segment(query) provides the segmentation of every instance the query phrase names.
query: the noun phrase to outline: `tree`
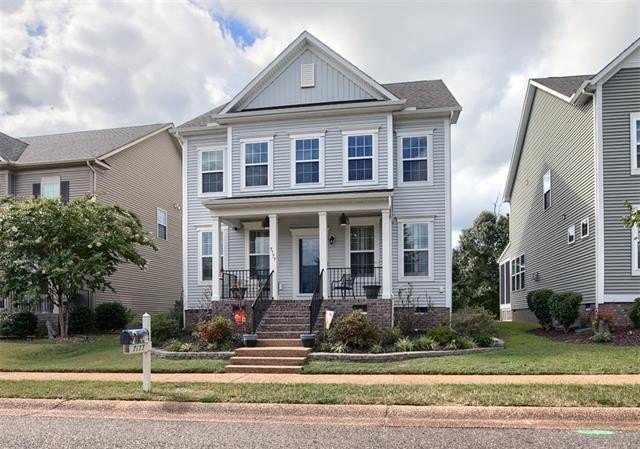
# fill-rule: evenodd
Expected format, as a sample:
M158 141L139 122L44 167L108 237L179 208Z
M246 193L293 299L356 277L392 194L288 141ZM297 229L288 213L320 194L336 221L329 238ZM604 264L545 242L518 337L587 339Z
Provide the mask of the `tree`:
M55 199L34 199L19 201L9 198L0 199L0 294L20 299L38 297L45 292L58 309L60 336L64 338L68 335L69 312L71 299L82 289L97 291L113 290L109 278L120 264L131 263L142 269L146 268L146 260L136 251L140 245L157 249L143 229L141 222L136 215L118 206L97 203L91 198L77 199L66 205Z
M468 306L481 306L498 315L499 309L499 270L498 259L509 241L509 218L496 212L484 211L478 215L471 227L462 231L458 247L453 250L453 305L455 310Z

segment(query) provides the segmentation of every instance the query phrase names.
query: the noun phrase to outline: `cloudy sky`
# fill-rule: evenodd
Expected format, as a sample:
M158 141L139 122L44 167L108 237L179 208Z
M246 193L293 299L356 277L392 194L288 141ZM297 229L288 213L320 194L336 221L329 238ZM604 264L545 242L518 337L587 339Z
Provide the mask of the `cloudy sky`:
M430 1L381 2L367 1L279 2L186 0L118 2L0 0L0 130L15 137L68 131L170 121L179 124L231 98L305 28L380 82L443 78L465 110L452 133L454 233L469 225L480 210L490 208L502 192L528 77L595 73L640 35L640 2L528 2Z

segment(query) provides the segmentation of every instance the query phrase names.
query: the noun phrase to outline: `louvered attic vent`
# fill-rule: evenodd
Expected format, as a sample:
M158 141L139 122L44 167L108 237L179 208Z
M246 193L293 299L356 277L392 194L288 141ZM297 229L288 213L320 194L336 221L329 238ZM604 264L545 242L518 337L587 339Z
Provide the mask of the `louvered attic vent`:
M301 64L301 88L310 87L315 87L315 72L313 63L307 63L305 64Z

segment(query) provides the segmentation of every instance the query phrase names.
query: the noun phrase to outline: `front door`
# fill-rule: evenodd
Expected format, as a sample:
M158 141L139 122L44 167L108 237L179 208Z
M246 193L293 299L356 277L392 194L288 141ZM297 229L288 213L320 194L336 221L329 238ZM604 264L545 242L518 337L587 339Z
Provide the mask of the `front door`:
M303 295L312 295L317 285L319 273L319 241L318 237L304 237L302 236L298 238L298 294Z

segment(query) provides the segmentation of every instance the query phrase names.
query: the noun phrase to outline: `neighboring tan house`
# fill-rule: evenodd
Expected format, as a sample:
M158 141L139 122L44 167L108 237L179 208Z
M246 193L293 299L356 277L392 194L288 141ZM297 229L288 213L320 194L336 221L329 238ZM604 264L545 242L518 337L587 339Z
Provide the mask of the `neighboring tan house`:
M416 309L435 324L449 318L451 303L451 264L450 125L455 124L462 108L441 80L380 84L307 32L303 33L229 102L177 127L183 142L184 264L185 312L190 318L203 309L230 314L235 310L247 319L247 330L274 337L288 337L321 325L325 308L340 314L356 309L366 311L370 319L381 325L392 325L394 300L398 307L399 292L412 286ZM265 316L270 319L270 327L261 320Z
M158 248L157 252L143 247L140 252L148 261L148 269L143 271L132 265L121 265L111 279L115 292L97 292L92 295L85 293L84 297L91 306L103 302L120 301L139 315L145 312L159 313L168 311L181 296L181 247L182 243L181 192L181 147L172 133L173 125L167 123L111 129L86 131L15 139L0 132L0 196L12 195L19 198L40 197L60 198L64 202L94 194L98 202L117 204L139 215L147 232L151 233ZM41 313L51 312L49 301L44 300L36 308ZM0 306L10 307L9 300L0 301Z
M640 38L596 75L588 75L532 79L529 84L503 200L510 203L510 242L500 259L501 287L501 319L528 320L533 318L527 307L526 296L532 290L547 288L557 291L574 291L582 294L586 311L596 308L613 312L617 323L628 323L626 312L631 301L640 296L640 262L638 232L624 227L620 220L626 213L625 200L640 206Z

